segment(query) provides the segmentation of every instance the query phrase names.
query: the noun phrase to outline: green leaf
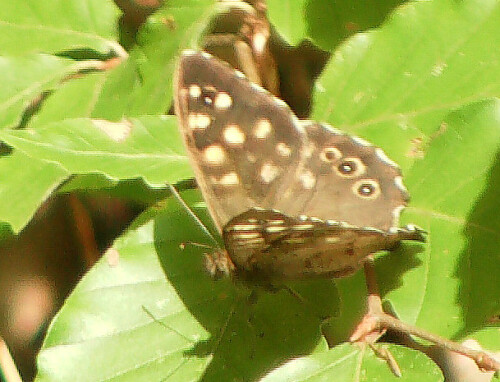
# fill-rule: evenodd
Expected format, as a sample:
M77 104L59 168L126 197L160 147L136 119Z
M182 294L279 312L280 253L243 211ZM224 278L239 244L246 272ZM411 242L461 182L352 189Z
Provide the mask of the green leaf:
M189 47L194 47L204 28L214 10L214 0L174 0L165 2L164 6L148 19L139 32L138 39L138 46L133 49L126 63L122 64L110 73L95 106L93 117L104 118L112 120L120 119L123 115L132 116L138 116L146 114L157 114L167 112L172 103L172 83L174 67L180 50Z
M345 344L326 351L318 351L310 355L291 360L273 371L261 380L262 382L285 381L351 381L418 381L427 382L443 380L442 374L436 364L422 353L398 345L384 345L383 347L391 352L397 361L402 371L402 377L396 377L390 370L386 363L375 355L369 347L360 348L355 345Z
M88 73L84 76L74 78L61 84L56 91L49 95L44 101L40 109L29 122L30 127L42 126L50 123L75 118L88 117L92 116L96 101L96 95L100 92L107 75L106 71L97 73Z
M170 198L162 210L152 210L141 216L127 234L115 242L105 256L83 279L67 300L51 325L38 358L38 381L90 381L111 379L140 381L171 380L198 380L203 376L205 380L255 379L285 360L314 351L319 341L326 346L320 339L319 324L323 316L333 313L336 294L333 284L327 281L304 282L294 288L301 300L284 290L274 293L261 293L255 303L248 300L249 292L241 286L234 285L229 279L214 282L203 269L203 254L206 250L189 243L204 243L213 247L213 241L175 198ZM206 222L208 217L206 209L200 206L200 194L192 192L183 192L183 197ZM186 242L184 251L179 247Z
M359 0L338 0L334 1L324 0L309 0L306 5L305 14L307 32L309 37L320 47L326 50L330 51L337 47L341 42L355 33L379 26L395 7L406 1L400 0L371 0L369 7L365 1Z
M0 205L0 221L5 222L10 224L14 232L17 233L25 226L32 217L38 208L62 181L67 178L70 174L58 165L29 157L23 153L16 150L10 155L0 157L0 198L3 202Z
M277 29L281 36L285 38L290 45L296 45L307 37L305 19L304 13L305 11L306 0L271 0L267 2L268 13L268 17L270 21Z
M380 29L353 37L337 50L318 83L314 107L314 119L328 121L337 127L358 134L382 147L392 159L401 165L412 200L403 217L403 222L415 223L428 231L428 242L424 246L404 244L398 252L378 258L377 265L382 292L397 314L405 321L445 336L459 338L483 325L487 319L500 310L500 272L498 255L500 218L494 213L499 207L494 191L497 185L499 136L498 101L481 101L500 94L500 80L496 74L500 69L500 50L490 48L500 46L500 3L496 1L468 1L458 3L453 1L413 2L397 9ZM341 294L342 301L349 299Z
M496 75L500 70L500 49L491 49L500 45L500 9L498 1L487 0L483 1L469 0L460 2L446 1L413 2L399 8L379 30L357 35L346 42L333 56L327 68L318 81L313 114L315 120L326 121L343 130L358 134L382 147L392 159L397 161L406 171L414 160L415 139L429 140L438 130L443 118L451 111L471 103L500 94L500 78Z
M117 25L119 10L111 0L52 0L48 2L43 2L19 0L12 0L3 4L0 13L0 49L3 54L11 53L34 52L54 53L64 51L82 49L93 49L102 53L108 53L114 46L118 36Z
M408 173L407 183L412 192L413 202L404 219L420 225L429 232L428 241L425 252L419 255L420 264L400 280L402 286L388 295L405 320L446 336L462 335L481 326L500 309L500 258L496 249L500 244L500 216L496 213L500 208L497 189L500 185L498 156L500 145L500 100L493 100L475 104L449 115L442 124L442 131L428 145L423 159L415 163Z
M12 146L35 158L56 162L70 173L102 173L114 179L126 179L142 177L152 185L162 186L166 182L174 183L179 180L192 176L191 171L178 130L175 117L155 117L151 116L118 123L100 120L83 119L65 120L40 127L35 130L7 131L0 132L0 138Z
M77 72L81 67L81 63L76 62L52 56L39 54L35 55L31 55L8 57L9 56L0 57L0 82L2 85L2 91L0 94L0 127L10 127L18 125L24 112L36 98L40 96L42 92L54 89L59 82L71 73Z

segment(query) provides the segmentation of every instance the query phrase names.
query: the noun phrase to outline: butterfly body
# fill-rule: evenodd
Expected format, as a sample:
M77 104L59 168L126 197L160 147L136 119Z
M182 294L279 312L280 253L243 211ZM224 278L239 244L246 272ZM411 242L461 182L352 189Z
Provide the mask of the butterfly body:
M225 63L205 53L188 51L181 56L175 80L175 106L184 139L198 183L212 217L222 235L226 250L216 252L211 263L213 269L254 279L281 280L321 277L341 277L352 273L361 266L367 255L382 249L390 249L401 240L423 240L422 231L413 228L401 229L397 227L400 212L406 204L408 195L403 185L399 168L378 148L361 139L347 135L327 125L309 121L299 121L285 103L249 81Z

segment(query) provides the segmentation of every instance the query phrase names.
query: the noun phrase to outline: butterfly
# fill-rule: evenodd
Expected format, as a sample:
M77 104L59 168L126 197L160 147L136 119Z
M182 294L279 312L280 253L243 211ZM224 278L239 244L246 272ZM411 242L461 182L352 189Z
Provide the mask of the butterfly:
M321 277L343 277L356 272L371 253L392 248L402 240L424 241L424 232L413 225L398 229L399 215L409 199L399 168L382 150L360 138L348 135L326 124L299 120L285 103L251 82L227 64L205 52L185 51L180 57L174 80L175 110L195 176L211 216L222 236L225 248L208 255L207 265L213 274L227 274L242 279L260 281L281 281Z

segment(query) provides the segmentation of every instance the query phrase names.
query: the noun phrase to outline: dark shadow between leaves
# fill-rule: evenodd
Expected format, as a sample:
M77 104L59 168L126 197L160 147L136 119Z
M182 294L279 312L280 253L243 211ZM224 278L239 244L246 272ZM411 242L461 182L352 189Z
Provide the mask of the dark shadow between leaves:
M311 353L320 339L320 324L324 317L335 313L338 297L333 282L329 280L319 280L294 284L293 288L301 298L295 296L283 289L275 293L257 291L259 295L256 302L249 301L250 289L226 279L215 281L210 278L203 265L203 252L209 251L190 244L185 245L184 249L179 248L182 243L195 243L213 246L209 238L198 224L174 198L170 198L163 213L158 214L155 223L155 246L168 281L172 284L185 306L196 319L212 335L208 341L200 341L185 352L186 357L205 357L211 353L213 357L203 376L202 381L229 380L233 379L253 381L288 359ZM187 203L193 206L200 200L198 192L187 191L182 194ZM205 222L210 221L204 208L195 208L195 212Z
M500 153L497 152L494 162L489 172L488 179L486 186L482 193L477 199L467 218L467 222L464 229L464 233L467 239L467 243L461 254L455 276L460 279L461 285L457 298L459 305L463 307L464 311L465 326L457 336L459 338L485 325L488 320L500 311L500 187Z

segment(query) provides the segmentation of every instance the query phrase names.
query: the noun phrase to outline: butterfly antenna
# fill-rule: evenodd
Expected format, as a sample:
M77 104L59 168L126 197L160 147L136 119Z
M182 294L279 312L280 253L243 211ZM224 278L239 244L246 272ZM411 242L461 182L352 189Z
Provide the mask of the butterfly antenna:
M200 243L192 242L188 241L180 244L181 249L186 249L184 248L188 245L191 245L195 247L207 249L214 249L213 246L208 245Z
M185 202L178 192L176 188L170 184L167 184L172 194L185 209L191 217L192 218L196 221L205 234L209 236L211 240L215 245L215 247L219 247L218 243L214 237L210 232L208 229L193 211Z

